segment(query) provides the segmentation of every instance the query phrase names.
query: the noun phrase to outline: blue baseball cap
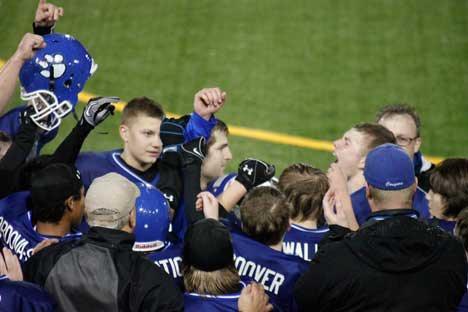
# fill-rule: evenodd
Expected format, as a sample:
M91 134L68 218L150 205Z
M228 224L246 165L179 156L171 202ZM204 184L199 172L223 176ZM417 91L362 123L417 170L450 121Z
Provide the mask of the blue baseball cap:
M384 144L375 148L368 153L366 158L364 172L364 176L368 184L380 190L399 190L407 188L415 183L415 175L413 163L411 159L403 149L397 145L393 144Z

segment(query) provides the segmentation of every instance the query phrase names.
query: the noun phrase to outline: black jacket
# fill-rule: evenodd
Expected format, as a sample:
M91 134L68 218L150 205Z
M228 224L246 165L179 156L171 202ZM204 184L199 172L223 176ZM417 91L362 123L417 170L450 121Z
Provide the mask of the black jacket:
M133 235L117 230L108 229L100 227L92 227L86 236L80 240L72 242L65 242L46 248L29 259L25 266L25 279L43 286L55 298L61 311L71 312L76 311L183 311L183 297L171 277L149 260L132 251L134 240Z
M355 233L338 226L331 226L331 230L306 273L300 278L295 286L295 296L301 311L455 311L466 289L466 260L463 246L454 238L440 229L423 223L406 215L412 211L407 209L386 213L379 213L379 218L373 216Z

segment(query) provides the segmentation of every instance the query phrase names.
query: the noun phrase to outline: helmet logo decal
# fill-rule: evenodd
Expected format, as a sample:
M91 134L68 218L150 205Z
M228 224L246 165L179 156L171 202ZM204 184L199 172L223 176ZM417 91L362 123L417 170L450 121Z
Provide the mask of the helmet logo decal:
M53 56L49 54L44 55L45 60L38 61L38 63L43 69L40 73L43 77L48 78L56 79L61 77L64 73L66 69L66 65L62 63L63 61L63 57L61 54L57 54ZM49 68L51 66L53 67L53 71L50 71ZM51 73L52 72L54 77L50 77Z

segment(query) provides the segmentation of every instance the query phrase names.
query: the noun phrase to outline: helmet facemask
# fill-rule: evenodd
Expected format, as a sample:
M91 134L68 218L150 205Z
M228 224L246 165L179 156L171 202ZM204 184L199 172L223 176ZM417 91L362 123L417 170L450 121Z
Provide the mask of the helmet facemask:
M24 88L21 88L21 99L34 107L35 113L30 117L38 127L46 131L50 131L58 127L61 123L61 119L73 110L73 105L68 101L63 101L59 103L55 94L47 90L39 90L29 93L25 92Z

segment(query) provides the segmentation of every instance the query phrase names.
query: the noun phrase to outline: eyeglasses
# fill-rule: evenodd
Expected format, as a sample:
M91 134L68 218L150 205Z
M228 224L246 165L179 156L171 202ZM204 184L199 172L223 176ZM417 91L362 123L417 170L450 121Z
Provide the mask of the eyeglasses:
M420 137L417 136L413 138L409 138L401 136L397 136L396 139L397 144L401 146L407 146Z

